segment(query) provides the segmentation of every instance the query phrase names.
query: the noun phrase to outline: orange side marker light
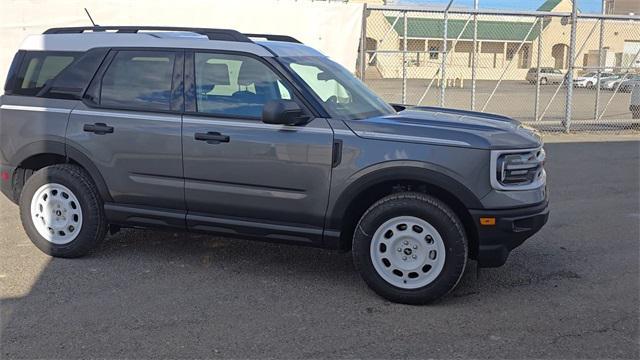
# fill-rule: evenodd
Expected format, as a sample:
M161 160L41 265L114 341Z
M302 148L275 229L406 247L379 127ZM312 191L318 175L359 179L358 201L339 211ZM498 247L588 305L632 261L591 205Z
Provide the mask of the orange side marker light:
M480 220L480 224L484 226L494 226L496 223L496 218L494 217L481 217Z

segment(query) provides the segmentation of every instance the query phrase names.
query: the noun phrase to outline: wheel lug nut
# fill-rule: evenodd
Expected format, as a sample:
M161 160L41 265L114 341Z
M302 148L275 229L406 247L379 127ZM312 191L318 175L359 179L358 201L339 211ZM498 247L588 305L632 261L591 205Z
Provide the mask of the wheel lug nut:
M417 245L413 245L413 249L417 249Z
M401 248L397 248L397 251L400 252L403 250Z
M407 257L405 256L402 257L403 260L407 260Z
M415 255L413 255L412 258L415 259L418 257Z
M404 243L404 245L408 245L409 244L408 241L405 240Z

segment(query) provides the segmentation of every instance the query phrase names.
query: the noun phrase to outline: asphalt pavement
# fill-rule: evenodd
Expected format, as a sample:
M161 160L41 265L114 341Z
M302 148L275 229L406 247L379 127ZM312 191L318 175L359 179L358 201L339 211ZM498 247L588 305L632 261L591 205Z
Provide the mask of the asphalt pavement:
M0 199L0 358L23 358L379 358L639 358L639 347L640 141L615 142L576 142L547 144L551 216L545 228L513 253L504 267L478 271L472 261L456 291L442 301L430 306L395 305L373 294L355 272L349 253L190 234L136 230L126 230L107 238L100 250L90 257L72 260L49 258L31 245L20 225L17 207L4 198Z

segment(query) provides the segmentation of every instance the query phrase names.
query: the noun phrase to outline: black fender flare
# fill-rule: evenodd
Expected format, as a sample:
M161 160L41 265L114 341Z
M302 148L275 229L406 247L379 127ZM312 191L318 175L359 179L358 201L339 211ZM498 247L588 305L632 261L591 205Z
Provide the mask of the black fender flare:
M362 170L352 176L355 180L347 185L328 212L327 229L334 230L341 229L343 218L352 202L364 191L379 184L391 181L415 181L434 186L446 191L461 202L468 209L483 209L484 207L476 195L459 181L444 173L445 169L438 169L435 165L419 162L394 161L378 165L373 169L369 168Z
M72 146L63 142L54 140L43 140L30 143L19 149L10 160L10 163L18 166L31 157L43 154L53 154L63 156L69 161L77 163L87 171L96 185L98 190L104 201L110 202L112 199L107 186L99 170L83 152Z

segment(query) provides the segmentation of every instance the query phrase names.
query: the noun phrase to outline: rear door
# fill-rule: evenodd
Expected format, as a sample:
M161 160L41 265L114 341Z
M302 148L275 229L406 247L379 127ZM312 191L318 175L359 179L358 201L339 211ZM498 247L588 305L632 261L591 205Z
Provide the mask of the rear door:
M187 112L183 120L185 191L188 210L187 221L189 228L197 230L208 230L239 235L255 235L265 238L270 237L300 242L320 242L328 197L331 172L333 133L326 119L317 118L302 126L267 125L260 120L264 102L277 99L294 99L303 106L286 80L271 66L261 59L241 54L206 52L197 52L186 56L187 95ZM206 140L213 135L218 136L218 140Z
M111 51L98 71L85 95L84 102L72 111L67 132L68 151L79 151L93 162L104 179L114 202L120 205L142 207L148 209L178 211L173 225L184 226L184 204L181 133L181 113L183 109L183 71L184 55L182 51L172 50L144 50L123 49ZM158 216L157 226L163 224L162 216Z

